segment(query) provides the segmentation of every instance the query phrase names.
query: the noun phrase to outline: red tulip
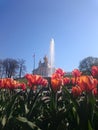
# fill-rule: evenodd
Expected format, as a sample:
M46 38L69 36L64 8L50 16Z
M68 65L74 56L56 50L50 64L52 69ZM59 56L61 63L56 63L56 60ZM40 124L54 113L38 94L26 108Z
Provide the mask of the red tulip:
M98 66L92 66L91 71L93 77L98 78Z
M92 91L92 92L94 96L98 96L98 89L96 88L95 87Z
M60 68L58 68L55 72L55 73L61 75L59 76L64 76L65 74L64 70L63 70Z
M70 78L66 77L64 78L63 79L63 83L64 85L68 85L70 82Z
M75 77L80 77L82 73L82 71L81 73L78 69L75 69L72 71L72 75Z

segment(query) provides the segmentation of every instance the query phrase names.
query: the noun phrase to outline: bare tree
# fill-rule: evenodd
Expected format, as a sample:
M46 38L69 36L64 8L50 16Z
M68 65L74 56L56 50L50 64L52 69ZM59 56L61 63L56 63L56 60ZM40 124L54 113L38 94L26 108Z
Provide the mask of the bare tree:
M4 73L3 61L1 59L0 61L0 78L2 78Z
M18 66L18 61L14 59L8 58L4 60L3 63L4 70L5 74L5 77L11 78L13 76L14 77L17 72Z
M26 71L25 60L21 59L18 59L18 63L19 71L19 78L20 78L24 75Z

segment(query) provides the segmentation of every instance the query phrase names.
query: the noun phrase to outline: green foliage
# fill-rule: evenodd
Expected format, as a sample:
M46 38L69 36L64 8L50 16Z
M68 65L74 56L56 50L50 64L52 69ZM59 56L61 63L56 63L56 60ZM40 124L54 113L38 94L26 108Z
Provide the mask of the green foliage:
M98 58L92 57L88 56L90 57L87 57L82 60L81 61L79 65L80 72L81 71L82 71L88 74L90 73L91 69L91 67L95 65L96 66L98 66Z
M5 89L7 90L1 89L0 92L0 130L97 130L98 128L98 124L97 126L98 120L98 99L91 94L85 93L80 97L76 98L72 95L67 87L68 86L63 86L62 91L56 92L55 92L49 87L46 92L43 88L37 91L33 91L32 89L27 89L26 91L18 90L20 91Z

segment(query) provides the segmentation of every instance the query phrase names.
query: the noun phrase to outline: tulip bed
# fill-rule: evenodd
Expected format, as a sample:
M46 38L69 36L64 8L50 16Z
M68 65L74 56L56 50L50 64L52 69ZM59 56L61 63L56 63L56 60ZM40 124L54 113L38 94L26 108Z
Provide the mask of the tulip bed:
M0 79L0 130L98 130L98 66L93 66L91 69L91 75L83 75L78 69L74 69L70 77L66 76L66 74L62 69L58 69L53 73L51 77L42 77L39 75L26 74L25 77L25 81L27 82L20 82L13 79L8 78Z

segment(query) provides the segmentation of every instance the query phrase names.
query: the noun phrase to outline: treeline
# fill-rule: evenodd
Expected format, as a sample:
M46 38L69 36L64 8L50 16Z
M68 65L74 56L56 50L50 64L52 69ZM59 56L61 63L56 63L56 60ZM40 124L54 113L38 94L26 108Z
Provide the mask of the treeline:
M0 59L0 78L12 78L10 77L16 78L20 78L25 74L26 70L25 60L23 59L16 59L18 60L11 58L5 58L7 59L2 59L4 60Z
M15 78L19 78L23 77L26 72L26 68L25 61L24 59L19 59L7 58L5 59L0 59L0 78L11 78L11 77ZM78 67L80 71L82 71L84 73L90 74L91 68L91 67L95 65L96 66L98 66L98 58L96 57L88 56L90 57L87 57L81 60L79 64L79 67Z

